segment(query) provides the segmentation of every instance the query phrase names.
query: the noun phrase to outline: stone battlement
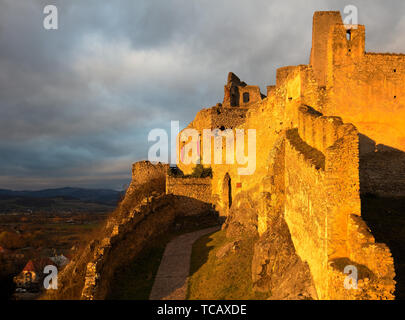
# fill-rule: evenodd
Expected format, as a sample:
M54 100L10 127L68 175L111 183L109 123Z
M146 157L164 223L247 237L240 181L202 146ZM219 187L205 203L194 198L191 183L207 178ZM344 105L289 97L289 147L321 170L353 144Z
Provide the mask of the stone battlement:
M336 117L325 117L319 112L308 106L303 106L298 109L298 132L303 141L304 141L309 145L325 154L326 154L328 148L334 145L337 141L350 132L357 135L357 131L353 125L349 124L343 124L342 118Z
M386 190L388 194L394 194L392 188L381 181L391 181L395 183L395 196L405 196L405 181L400 174L394 174L390 164L394 163L405 173L405 133L403 123L404 98L400 93L405 83L405 55L365 53L365 27L361 25L347 27L343 24L340 13L335 11L314 13L311 57L308 65L282 67L277 70L276 85L267 86L267 99L260 97L257 90L249 104L243 104L240 95L248 86L232 73L228 76L223 105L208 109L199 114L189 126L201 132L206 128L255 129L257 134L256 148L261 155L257 157L256 172L250 176L238 176L235 165L212 165L212 203L221 214L226 216L233 212L232 220L242 227L246 220L244 211L246 206L259 213L256 219L258 232L264 244L271 224L280 219L285 221L297 254L309 267L316 292L316 297L320 299L392 299L395 286L393 260L389 249L386 245L376 242L362 218L361 195L362 190ZM349 264L356 266L361 274L358 291L349 291L344 288L344 267ZM380 154L375 152L380 144L393 148ZM178 163L183 172L191 172L192 167ZM185 196L199 197L192 192L187 193L187 187L180 192ZM247 108L247 113L236 114L232 110ZM256 261L270 261L264 257L255 257Z

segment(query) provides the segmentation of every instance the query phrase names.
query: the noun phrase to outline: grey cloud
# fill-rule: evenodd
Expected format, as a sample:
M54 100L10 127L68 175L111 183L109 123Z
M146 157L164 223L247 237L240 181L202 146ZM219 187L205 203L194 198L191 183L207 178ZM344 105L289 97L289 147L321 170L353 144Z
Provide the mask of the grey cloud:
M169 128L170 120L179 120L184 127L201 107L208 107L222 100L223 88L228 71L233 71L248 83L260 85L264 93L265 86L274 83L276 69L281 66L308 63L311 44L311 26L313 12L317 10L342 10L347 3L359 6L360 22L367 26L367 50L405 52L405 41L402 36L405 26L403 1L377 1L353 0L348 3L336 0L288 1L251 0L196 1L184 0L123 0L111 1L89 0L52 1L59 9L60 30L48 32L42 28L43 8L50 1L40 0L0 0L0 188L39 188L65 185L119 187L129 179L131 162L145 158L148 150L147 133L155 127Z

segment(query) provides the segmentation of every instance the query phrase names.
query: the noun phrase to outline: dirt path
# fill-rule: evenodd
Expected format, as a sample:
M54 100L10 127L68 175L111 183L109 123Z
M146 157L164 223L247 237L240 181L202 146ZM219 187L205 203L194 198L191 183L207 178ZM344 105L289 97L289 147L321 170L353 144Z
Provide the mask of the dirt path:
M195 241L205 235L216 231L220 229L218 226L182 235L174 239L167 245L152 288L149 300L185 300L186 298L192 246Z

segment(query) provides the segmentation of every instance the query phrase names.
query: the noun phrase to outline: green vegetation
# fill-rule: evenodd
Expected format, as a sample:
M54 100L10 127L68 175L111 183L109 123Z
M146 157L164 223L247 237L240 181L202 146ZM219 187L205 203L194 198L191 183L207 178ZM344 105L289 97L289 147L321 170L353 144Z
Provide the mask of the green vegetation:
M167 172L168 176L176 178L182 178L184 177L184 173L177 167L169 167L168 171Z
M226 238L225 231L221 231L205 236L198 240L193 246L191 261L189 286L188 289L188 299L193 300L258 300L267 298L262 294L254 293L252 288L251 273L251 264L253 253L254 238L248 237L239 243L236 251L230 250L229 253L222 258L217 258L216 254L221 247L230 242Z
M193 173L192 171L191 177L196 178L204 178L211 177L212 179L212 169L210 168L204 168L202 164L197 164L193 169Z
M212 168L204 168L202 164L198 164L193 168L193 172L189 175L184 175L184 173L177 167L170 167L168 170L168 175L172 177L179 178L204 178L211 177L212 179Z

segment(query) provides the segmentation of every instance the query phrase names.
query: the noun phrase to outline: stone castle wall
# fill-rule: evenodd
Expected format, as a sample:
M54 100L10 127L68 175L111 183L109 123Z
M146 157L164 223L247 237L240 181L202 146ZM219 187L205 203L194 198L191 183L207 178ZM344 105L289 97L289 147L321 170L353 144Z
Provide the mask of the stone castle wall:
M340 12L317 12L314 14L313 21L312 48L310 58L310 65L312 65L314 69L316 79L320 86L326 86L327 53L327 46L330 28L337 23L341 23L342 20Z
M166 194L171 194L179 196L191 197L200 201L207 203L211 203L212 201L211 178L178 178L167 176L166 179Z
M205 213L212 211L211 198L211 185L210 178L203 179L189 178L174 178L167 175L169 165L159 164L153 164L147 161L141 161L133 165L133 177L124 199L119 205L117 212L110 217L106 224L102 233L104 237L100 240L95 241L89 245L90 258L87 262L85 273L84 285L81 295L81 299L88 300L100 300L105 298L109 291L114 272L120 267L132 261L152 239L166 232L173 224L176 218Z
M265 235L273 221L280 215L287 225L297 254L309 267L319 299L391 299L395 288L393 260L389 249L383 244L377 244L361 217L360 193L370 193L392 196L405 196L404 172L405 167L404 157L399 149L403 126L395 125L383 134L379 128L390 117L401 115L402 98L394 92L405 82L401 68L403 64L402 55L378 55L365 53L365 29L362 25L350 31L350 40L347 40L346 28L342 25L340 12L322 12L314 14L314 26L311 56L309 65L283 67L277 70L276 85L267 87L268 96L249 106L245 116L235 125L232 119L236 119L244 109L225 108L227 117L221 116L220 106L211 109L210 120L194 122L189 125L200 132L206 128L215 128L220 125L227 129L256 129L256 169L253 175L242 176L238 174L236 164L212 165L212 202L221 214L228 215L230 211L230 198L232 205L232 221L239 220L235 213L241 208L239 223L243 224L243 202L249 202L248 207L257 209L257 230L260 236ZM358 291L346 290L343 285L345 277L344 266L357 265L361 273ZM381 118L378 114L387 111ZM226 156L223 148L223 161Z
M328 299L328 261L333 257L343 257L348 255L346 246L347 240L347 217L350 213L360 215L360 199L358 195L359 182L358 173L358 154L356 147L357 132L353 126L343 124L340 119L333 117L324 117L319 113L308 107L300 107L298 113L298 128L287 131L286 138L285 163L285 188L286 192L285 213L285 219L290 230L293 242L299 256L309 264L319 298Z
M201 138L204 129L256 130L256 171L251 175L239 175L237 164L214 164L212 156L210 164L201 164L212 167L213 179L177 178L166 176L167 166L151 167L145 163L134 166L133 181L147 181L152 177L159 182L165 177L167 196L177 200L177 210L191 214L214 207L221 214L229 217L228 226L250 224L245 230L255 229L264 244L274 225L287 226L285 236L290 238L297 256L310 271L317 299L392 299L395 287L393 259L387 245L376 242L361 215L360 193L367 193L392 196L405 196L405 132L402 124L404 99L400 93L405 81L405 56L365 53L365 26L357 26L348 32L342 24L340 12L319 12L314 15L312 50L309 64L277 69L276 85L267 86L267 97L263 96L257 86L249 86L233 74L229 74L223 103L200 111L187 129L195 129L200 133L199 150L203 151ZM343 286L346 275L343 268L353 264L359 271L359 290L348 290ZM115 232L128 232L124 224L134 227L131 216ZM194 166L180 163L178 165L185 174L191 173ZM180 160L183 147L189 142L182 142L177 151ZM89 274L96 274L97 266L89 265ZM222 149L223 162L226 156L225 138ZM160 218L170 224L170 214ZM268 261L266 257L256 257L255 261ZM255 279L260 278L257 270L252 272ZM96 282L91 276L88 284Z
M133 178L124 198L119 204L117 208L110 216L106 222L94 236L93 240L75 256L59 275L59 289L49 294L48 299L105 299L114 277L114 272L120 267L128 263L137 256L150 240L167 231L172 225L176 217L183 216L188 212L182 211L175 196L165 194L165 182L168 165L154 164L147 161L143 161L133 165Z
M129 190L137 186L145 183L149 183L154 180L160 180L165 179L165 177L169 168L169 164L161 164L163 163L153 164L148 161L141 161L133 164L132 169L132 177L131 184Z
M213 211L212 204L212 182L210 177L204 178L179 178L168 176L166 178L166 194L174 195L178 201L177 202L177 209L183 212L186 216L198 215L208 211Z
M343 124L339 118L323 116L307 107L301 107L299 111L299 125L297 129L287 131L285 149L285 219L290 230L292 239L298 255L309 265L319 299L332 299L383 298L391 298L395 285L393 279L394 275L393 262L388 248L383 244L377 244L361 218L359 190L359 174L358 133L354 126ZM343 258L345 265L357 265L359 270L368 269L367 279L372 279L371 283L361 282L360 290L352 291L344 289L344 268L337 267ZM380 288L376 287L374 282L380 282Z
M285 148L285 192L284 217L290 231L292 240L297 253L310 267L319 298L325 298L327 279L327 221L326 221L328 198L326 184L325 172L319 166L320 159L316 160L310 155L314 150L310 148L300 139L296 132L289 132L286 137Z
M100 300L105 299L110 287L114 274L117 268L128 263L134 259L148 243L152 239L168 230L173 223L176 216L176 211L172 196L162 195L145 198L139 205L132 209L130 215L119 221L114 221L110 234L99 242L93 244L94 248L91 260L87 263L84 287L81 295L81 299L86 300Z
M258 234L261 245L255 254L265 254L263 249L269 237L274 240L276 236L272 226L279 226L289 243L289 256L298 256L300 263L308 267L316 293L312 296L321 299L394 299L394 263L389 249L385 244L377 243L361 216L360 193L371 193L386 196L405 196L405 156L404 97L400 95L405 82L405 55L375 54L365 53L365 29L362 25L351 29L349 40L339 12L317 12L314 16L312 48L309 65L283 67L277 70L276 84L267 88L267 97L263 96L257 86L249 86L230 72L225 88L224 101L211 108L201 110L187 128L197 130L201 137L204 129L256 130L256 168L252 175L242 175L238 173L239 164L224 164L202 163L206 167L212 167L212 179L176 178L167 176L168 165L141 162L134 165L132 182L121 205L126 213L110 221L108 236L94 247L94 257L87 265L86 284L82 295L83 299L104 298L109 284L102 279L110 279L119 261L133 257L153 235L163 232L170 226L177 214L190 215L214 209L227 218L226 228L240 226L243 231L238 233L228 232L230 236L253 230ZM359 271L359 290L347 290L344 286L345 266L354 265ZM139 185L148 184L157 194L134 203ZM194 165L179 162L178 166L186 174L191 174ZM256 264L268 264L268 256L255 257ZM261 278L262 270L252 270L255 281ZM182 151L187 142L179 143L178 160L182 158ZM221 152L225 163L226 150L224 138ZM129 241L136 244L136 248L131 249ZM245 135L245 146L249 145ZM203 150L200 139L199 150Z
M361 133L373 140L378 144L383 144L405 152L405 128L402 120L405 115L405 97L402 93L405 80L405 55L399 54L374 54L365 52L365 26L358 26L357 30L352 30L351 40L346 40L346 31L344 25L336 25L331 31L329 36L328 67L327 73L328 77L328 94L330 102L322 113L329 115L339 115L344 121L353 123Z

